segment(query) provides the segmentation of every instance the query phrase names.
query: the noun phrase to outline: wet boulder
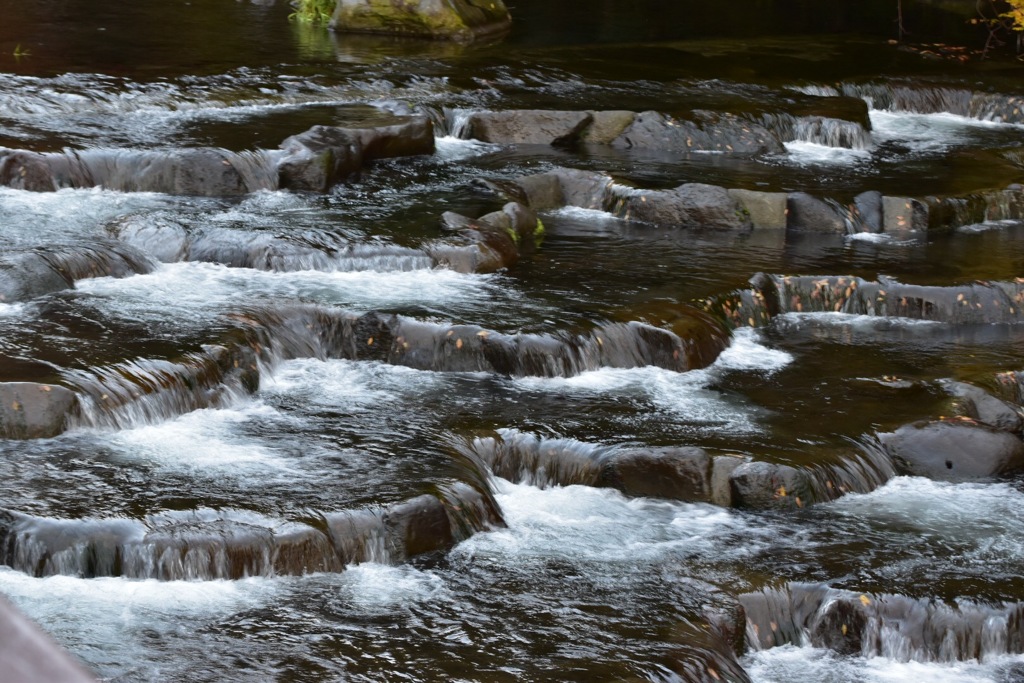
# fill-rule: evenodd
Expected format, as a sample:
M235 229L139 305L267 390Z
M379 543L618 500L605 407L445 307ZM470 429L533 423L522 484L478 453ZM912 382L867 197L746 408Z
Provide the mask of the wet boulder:
M883 223L882 194L877 191L866 191L856 196L851 211L851 215L857 232L878 233L883 232Z
M115 238L133 246L163 263L172 263L184 260L188 253L189 237L183 223L177 220L162 216L134 214L117 219L107 226L107 232Z
M791 231L842 234L846 234L846 224L841 215L825 202L811 195L801 192L789 193L787 207L788 213L787 228Z
M505 144L529 144L568 145L577 142L581 134L594 120L589 112L571 111L527 110L508 110L493 112L478 112L468 116L466 137L492 143Z
M0 150L0 185L23 190L41 192L53 191L58 189L46 157L42 154L20 150Z
M684 447L639 451L627 451L619 453L607 460L601 470L599 485L614 488L631 497L654 497L691 502L709 502L711 497L711 458L704 450L694 447Z
M69 421L79 412L79 402L76 394L67 388L57 385L14 382L0 384L0 438L15 439L29 439L54 437L66 430Z
M729 189L728 193L735 200L739 208L749 219L752 229L785 229L787 225L787 194L775 192L764 192L741 189Z
M559 168L553 172L559 183L562 205L599 210L607 210L614 201L613 189L615 185L614 180L606 174L602 173L565 168Z
M635 112L623 110L610 110L606 111L592 111L588 112L593 119L580 136L580 142L586 144L594 144L607 145L612 143L635 119L637 115Z
M303 133L288 138L279 145L284 153L276 166L281 188L311 192L325 192L361 169L364 163L371 160L434 153L433 125L429 118L421 115L393 125L364 128L349 128L326 126L316 126Z
M403 561L418 555L446 550L454 545L455 541L453 536L450 522L444 506L436 496L426 494L416 498L388 507L384 514L384 522L387 532L387 544L390 556L395 561Z
M884 196L882 200L883 226L884 233L897 234L911 232L926 231L929 226L929 211L927 205L913 198Z
M334 31L343 32L381 34L467 42L484 37L504 33L511 26L511 18L502 0L422 0L413 3L402 0L337 0L330 26Z
M113 243L100 243L88 246L74 246L54 248L46 254L46 259L56 271L71 281L89 278L103 277L122 278L152 272L154 263L142 252L127 243Z
M907 474L945 481L959 482L1007 476L1024 471L1024 442L1013 434L965 419L927 422L906 425L891 433L880 434L879 439L899 470Z
M733 494L730 480L733 472L748 461L745 457L730 455L719 455L712 458L710 485L710 503L724 507L735 507L736 503Z
M10 303L27 300L50 293L74 287L74 281L69 275L58 271L42 254L35 252L15 252L0 256L0 303Z
M522 255L534 251L544 238L544 226L532 209L518 202L509 202L502 209L474 219L452 212L446 212L441 219L442 227L447 231L455 233L455 240L437 242L427 246L426 251L437 265L461 272L473 272L482 273L493 272L514 266Z
M611 144L616 147L644 150L660 153L685 154L693 152L716 152L733 155L748 156L769 153L781 153L786 150L778 137L762 126L727 113L696 111L692 113L692 120L682 120L654 111L646 111L636 115L633 120Z
M701 228L717 230L750 230L751 224L749 215L725 189L717 186L697 183L688 183L671 190L659 191L638 191L626 197L615 213L624 218L652 223L657 225Z
M965 416L1000 430L1010 432L1020 432L1024 424L1024 420L1018 407L1004 401L982 389L973 385L961 382L949 381L942 384L943 388L958 400L959 405Z
M745 507L763 509L770 508L789 509L801 507L815 502L812 481L806 472L790 466L760 461L741 464L733 470L729 477L733 503L737 507Z

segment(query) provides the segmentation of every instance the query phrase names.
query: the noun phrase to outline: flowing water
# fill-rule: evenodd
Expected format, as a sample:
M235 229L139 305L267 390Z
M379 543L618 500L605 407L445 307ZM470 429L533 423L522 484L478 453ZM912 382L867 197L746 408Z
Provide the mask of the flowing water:
M1012 284L1024 274L1024 226L1019 209L990 195L1024 179L1024 91L1016 63L932 60L885 43L890 3L765 3L741 18L699 2L668 9L605 1L585 16L554 3L522 2L506 41L473 47L338 36L290 20L283 1L221 0L128 4L0 1L0 147L40 153L74 171L56 192L0 187L0 292L9 266L42 258L65 282L0 303L0 381L68 386L81 406L56 437L0 440L0 590L104 681L297 681L1022 681L1024 673L1024 478L936 481L896 469L874 435L951 413L950 380L970 382L1015 402L996 378L1024 369L1024 324L843 307L805 310L794 302L732 330L722 353L685 365L686 337L659 328L682 308L747 292L754 274L861 277L861 281L963 288L977 281ZM515 265L492 273L456 272L431 257L445 210L477 217L503 205L477 181L507 181L558 167L609 173L620 185L655 190L695 182L769 192L809 192L842 207L868 189L895 196L949 198L955 230L826 234L651 225L613 211L567 206L542 211L545 241ZM469 139L472 114L516 109L713 111L764 127L782 144L775 152L750 156L594 145L498 144ZM641 494L605 480L608 468L636 453L698 446L714 459L789 465L809 474L817 497L794 507L731 507ZM434 120L435 153L375 161L325 194L279 190L280 142L315 125L384 126L416 111ZM242 185L228 196L196 186L138 184L157 160L198 150L239 171ZM384 339L430 341L425 355L384 353ZM865 102L868 120L820 111ZM857 618L827 631L836 612ZM864 31L818 36L819 27Z

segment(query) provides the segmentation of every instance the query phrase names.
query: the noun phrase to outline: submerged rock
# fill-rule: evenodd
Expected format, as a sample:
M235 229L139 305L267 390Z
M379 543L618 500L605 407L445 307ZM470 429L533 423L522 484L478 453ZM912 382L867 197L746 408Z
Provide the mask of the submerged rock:
M43 255L37 252L16 252L0 255L0 303L10 303L28 300L46 294L74 287L74 282L69 274L59 272Z
M467 41L507 31L511 24L511 17L502 0L419 0L412 2L401 0L338 0L329 26L336 31L345 32L383 34L457 41Z
M759 273L750 280L752 288L707 301L705 310L714 311L732 326L755 326L765 324L775 316L787 313L835 312L859 315L900 317L961 325L992 324L1015 324L1024 322L1024 282L983 282L945 287L904 284L888 278L871 281L851 276L788 276Z
M748 647L759 650L793 644L832 649L840 654L866 657L889 656L893 652L903 653L901 657L918 662L974 661L1024 651L1024 604L987 605L960 599L954 604L899 595L880 595L835 589L824 585L791 583L784 586L739 595L746 617Z

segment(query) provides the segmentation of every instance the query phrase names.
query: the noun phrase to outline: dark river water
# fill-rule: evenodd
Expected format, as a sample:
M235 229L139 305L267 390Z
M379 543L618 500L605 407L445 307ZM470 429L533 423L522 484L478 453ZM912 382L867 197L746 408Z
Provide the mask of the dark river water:
M850 276L946 287L1024 277L1024 222L996 219L904 234L725 231L650 224L578 206L541 211L545 242L513 267L485 275L437 267L427 255L445 210L477 217L502 205L479 185L563 167L602 172L636 188L661 189L697 182L769 192L806 192L844 204L868 189L896 196L968 196L1024 181L1024 120L1012 104L1024 91L1017 62L929 58L891 44L893 3L761 2L741 16L727 4L598 2L584 10L525 0L505 41L474 47L331 35L320 27L291 22L282 0L127 3L0 0L0 148L115 156L202 147L256 155L315 125L368 126L414 110L435 120L436 153L375 162L325 194L263 189L228 198L86 186L42 193L0 186L0 257L109 250L126 225L142 230L166 227L222 245L303 244L312 255L264 267L217 258L164 259L160 238L135 244L147 266L123 276L76 277L75 286L0 304L0 382L58 383L79 393L83 413L53 439L0 439L0 590L104 681L872 681L1024 681L1024 478L951 482L849 469L855 493L795 509L722 507L533 477L495 477L464 456L501 442L599 462L618 451L681 447L811 470L866 459L878 433L951 414L949 379L996 390L998 374L1024 369L1024 326L791 310L758 327L738 326L717 361L685 372L657 367L586 367L568 374L433 371L315 351L316 322L341 312L395 314L431 325L476 325L499 335L564 335L726 295L757 274ZM463 138L472 112L528 109L728 112L760 121L839 94L868 103L870 120L853 143L818 130L790 135L782 152L746 157L613 147L496 144ZM505 524L456 534L450 548L415 555L370 535L357 554L285 570L271 539L383 518L415 497L453 489L461 480L492 492ZM888 604L872 644L848 653L801 632L768 648L753 634L778 627L751 599L799 594L815 594L821 609L844 596ZM214 346L268 311L320 311L278 335L270 325L255 387L205 386L199 368ZM735 654L720 644L711 615L736 603L747 606L746 641ZM909 14L917 26L975 39L955 17ZM210 561L160 554L161 542L177 548L214 548ZM956 92L1000 105L960 110ZM252 540L243 560L230 553L239 538ZM472 505L452 493L444 505L463 512Z

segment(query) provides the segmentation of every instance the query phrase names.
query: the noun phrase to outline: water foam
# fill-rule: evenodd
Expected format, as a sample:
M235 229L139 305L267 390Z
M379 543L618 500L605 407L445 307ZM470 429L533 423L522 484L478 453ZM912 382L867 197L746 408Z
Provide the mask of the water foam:
M793 681L814 681L818 683L847 683L854 681L865 683L919 683L924 680L930 683L1008 683L1019 678L1006 676L1006 669L1012 665L1024 663L1024 657L1000 657L981 663L976 662L938 663L903 662L881 657L867 659L860 657L841 657L828 650L788 645L748 654L742 661L753 683L789 683Z
M116 316L128 315L141 320L175 321L194 320L198 314L208 318L238 309L241 301L248 305L299 300L363 309L392 308L414 305L474 310L484 308L495 299L514 296L515 290L497 286L493 275L460 274L446 269L436 269L392 272L360 271L339 272L299 271L278 273L197 262L164 264L151 273L123 279L102 278L80 281L78 288L94 297L89 303Z

